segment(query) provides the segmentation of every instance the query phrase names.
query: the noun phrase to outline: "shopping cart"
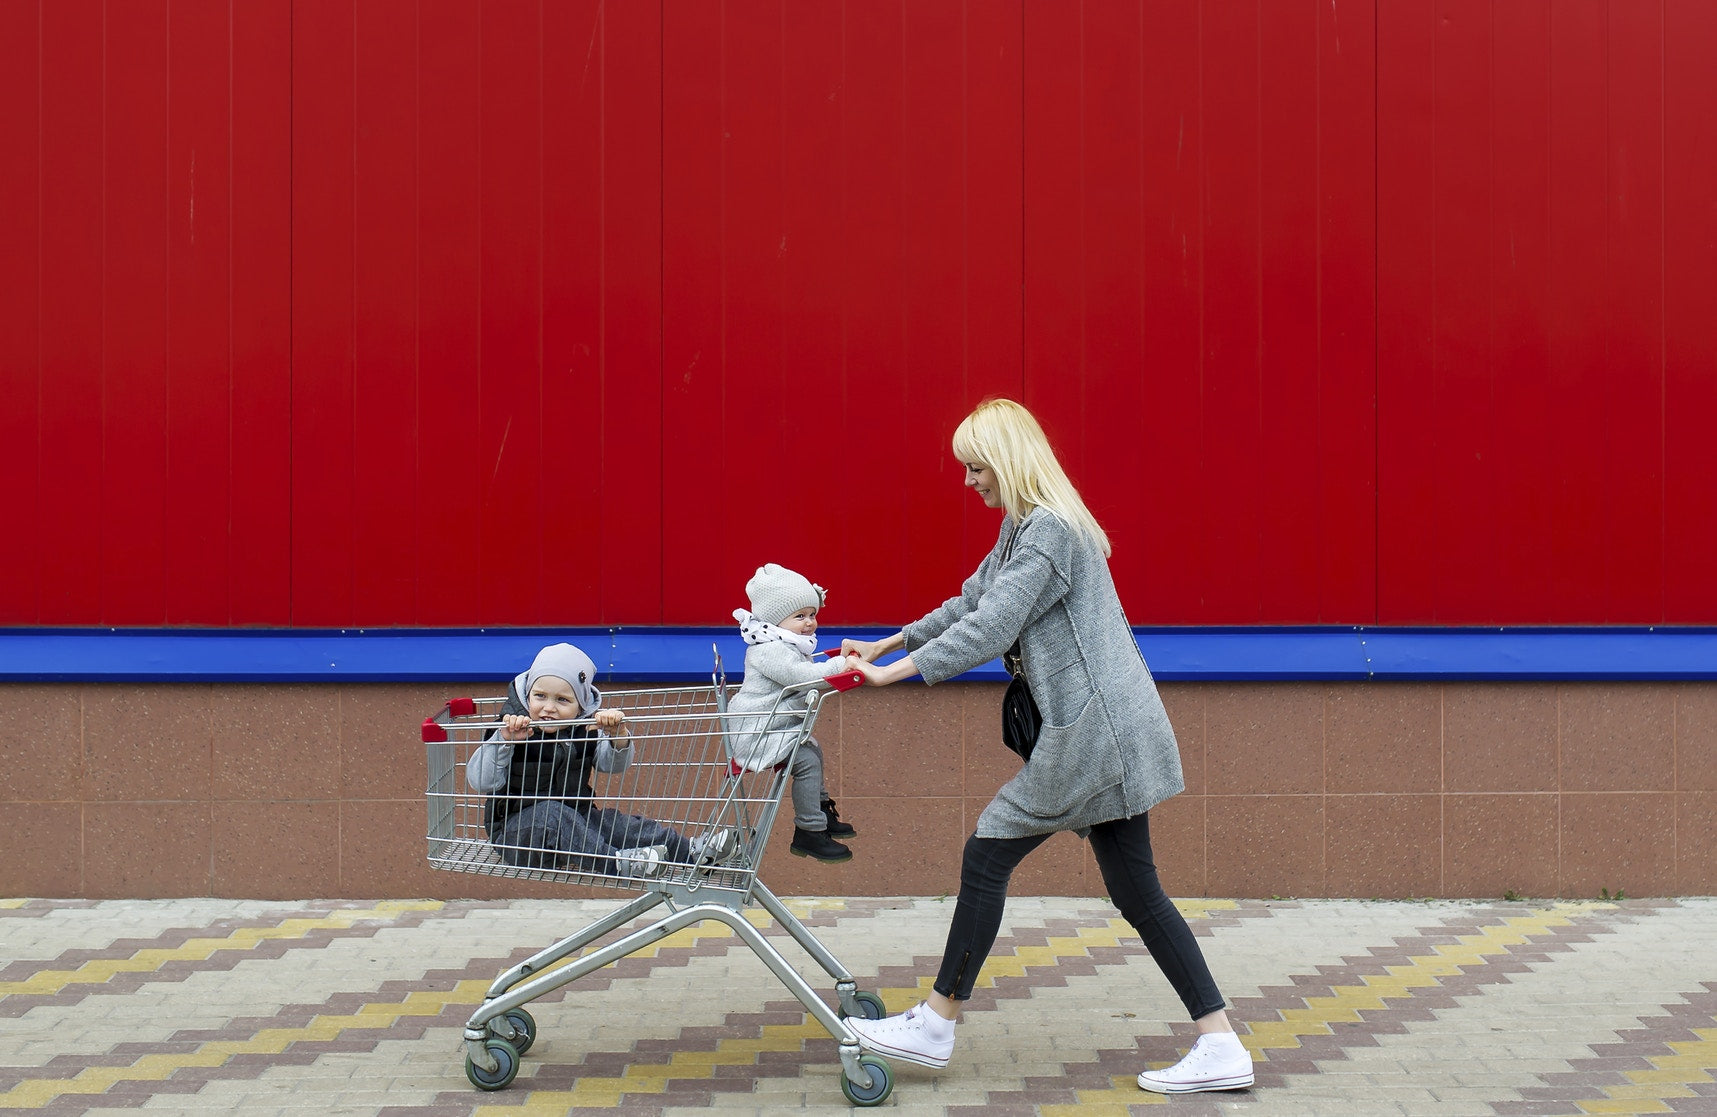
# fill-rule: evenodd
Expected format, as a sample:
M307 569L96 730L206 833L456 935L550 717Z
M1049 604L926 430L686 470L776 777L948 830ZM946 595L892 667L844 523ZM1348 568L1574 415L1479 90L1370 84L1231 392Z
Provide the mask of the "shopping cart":
M880 1018L885 1011L878 995L858 991L853 976L757 877L793 757L762 771L748 771L733 760L736 737L747 728L727 714L728 687L717 651L711 685L608 693L604 706L624 711L633 759L621 772L595 776L595 806L666 823L686 839L678 847L626 848L609 855L566 856L554 849L494 845L488 827L491 797L470 788L466 764L500 723L503 698L456 698L421 725L428 758L428 858L433 869L641 892L616 910L498 976L465 1027L467 1077L480 1090L499 1090L511 1084L538 1031L525 1004L681 930L713 918L731 927L839 1044L845 1096L857 1106L878 1106L892 1093L893 1073L884 1058L862 1051L845 1017ZM751 903L760 906L834 979L838 1011L830 1007L741 911ZM789 689L783 697L804 694L809 701L792 746L808 738L829 687L813 683ZM581 955L584 948L664 905L668 912L641 928ZM827 680L838 691L863 681L857 672ZM534 723L548 731L590 725L587 721Z

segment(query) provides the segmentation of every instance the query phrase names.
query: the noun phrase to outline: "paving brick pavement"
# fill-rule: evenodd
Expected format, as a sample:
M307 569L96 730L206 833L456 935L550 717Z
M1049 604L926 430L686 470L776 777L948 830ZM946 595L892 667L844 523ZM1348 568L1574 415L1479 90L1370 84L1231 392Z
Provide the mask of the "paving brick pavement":
M126 1109L153 1114L345 1114L402 1117L602 1113L665 1115L847 1112L835 1043L728 926L696 924L531 1004L540 1033L508 1090L479 1093L465 1079L462 1026L498 973L616 907L618 901L80 901L0 899L0 1111L62 1115ZM1137 1090L1136 1072L1173 1061L1191 1040L1178 1002L1131 931L1100 900L1016 898L943 1072L896 1064L894 1092L880 1111L955 1115L1247 1114L1251 1117L1391 1115L1717 1114L1717 900L1446 902L1188 900L1182 903L1256 1057L1257 1086L1229 1094L1164 1098ZM952 903L930 898L789 900L815 936L894 1011L915 1002L935 968ZM747 913L798 971L833 1000L828 977L762 912Z

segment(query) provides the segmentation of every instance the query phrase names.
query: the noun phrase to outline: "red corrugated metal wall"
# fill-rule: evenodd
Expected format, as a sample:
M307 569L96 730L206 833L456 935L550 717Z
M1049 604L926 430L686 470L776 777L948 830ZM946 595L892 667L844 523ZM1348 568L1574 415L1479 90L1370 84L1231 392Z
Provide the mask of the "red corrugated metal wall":
M0 554L0 623L121 625L282 623L290 617L291 291L291 7L285 0L246 2L0 2L0 396L0 461L13 529Z
M834 623L896 623L951 593L994 532L946 452L952 423L983 394L1017 394L1038 410L1115 541L1117 578L1135 624L1717 623L1717 461L1707 433L1717 413L1717 7L1699 1L1497 0L918 3L531 0L5 0L0 3L0 387L0 457L15 528L0 556L0 624L321 626L723 623L757 562L791 563L829 585Z
M1717 620L1717 459L1709 434L1717 413L1717 65L1717 5L1691 0L1645 3L1563 0L1547 3L1440 2L1378 5L1378 348L1379 611L1385 621L1655 623Z

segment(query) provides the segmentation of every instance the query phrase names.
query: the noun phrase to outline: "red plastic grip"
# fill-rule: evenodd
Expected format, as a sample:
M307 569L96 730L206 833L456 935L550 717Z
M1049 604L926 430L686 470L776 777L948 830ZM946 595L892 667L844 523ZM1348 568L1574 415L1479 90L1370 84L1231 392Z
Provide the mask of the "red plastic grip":
M853 671L833 676L827 676L826 680L835 691L842 692L861 686L863 682L863 675L857 671ZM833 658L843 654L839 648L825 650L820 653L828 657Z
M426 717L422 724L422 739L424 743L439 743L448 741L448 735L445 728L435 721L434 717Z
M450 713L454 716L459 717L473 716L476 712L475 701L469 697L460 697L449 700L447 705Z

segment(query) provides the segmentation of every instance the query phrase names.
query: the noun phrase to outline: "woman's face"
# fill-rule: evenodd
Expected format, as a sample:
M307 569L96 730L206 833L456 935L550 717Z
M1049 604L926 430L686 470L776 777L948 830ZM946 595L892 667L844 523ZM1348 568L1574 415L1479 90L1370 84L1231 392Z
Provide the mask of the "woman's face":
M965 462L965 484L982 498L988 508L1002 508L1002 502L993 471L986 464L974 462Z

